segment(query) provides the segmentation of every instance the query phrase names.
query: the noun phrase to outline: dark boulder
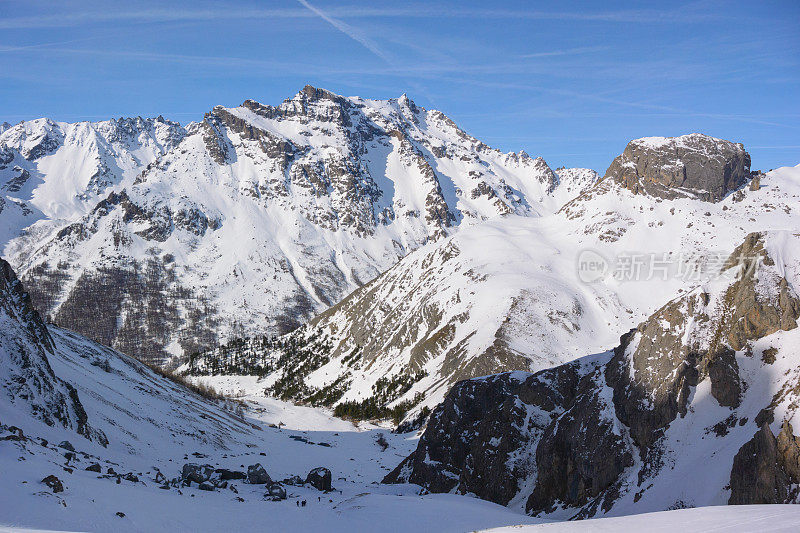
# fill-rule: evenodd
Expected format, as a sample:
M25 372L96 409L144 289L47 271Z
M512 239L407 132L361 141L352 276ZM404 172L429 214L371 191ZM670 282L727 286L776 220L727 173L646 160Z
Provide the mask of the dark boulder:
M86 468L86 471L101 473L101 465L98 463L94 463L92 464Z
M273 483L269 488L265 496L274 501L278 501L287 499L287 493L285 488L279 483Z
M332 475L330 470L324 467L318 467L311 470L306 477L305 483L310 484L318 490L326 492L332 490Z
M41 480L42 484L43 483L51 489L55 493L59 493L65 491L61 480L54 475L50 475Z
M74 447L70 442L65 440L61 442L58 446L58 447L72 452L76 452Z
M260 463L258 463L248 467L247 474L247 479L248 483L253 484L270 484L272 481L270 477L264 468Z
M212 465L200 465L192 463L186 463L182 469L182 478L184 482L189 482L202 483L209 480L214 472Z
M215 485L207 481L199 484L198 488L201 490L206 491L214 491L215 489Z
M220 479L225 481L232 480L236 480L245 479L248 477L244 472L225 469L216 469L214 473L218 474Z

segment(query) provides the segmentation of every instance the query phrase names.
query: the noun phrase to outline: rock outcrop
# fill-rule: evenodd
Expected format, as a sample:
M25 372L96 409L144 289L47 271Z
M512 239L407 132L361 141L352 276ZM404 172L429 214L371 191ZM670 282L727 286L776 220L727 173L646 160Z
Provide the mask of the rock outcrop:
M744 444L736 454L731 471L730 484L731 493L728 503L745 505L766 504L796 503L800 492L800 438L794 435L792 425L785 420L776 439L767 422L763 423L752 439Z
M614 159L605 174L604 179L612 179L637 194L648 194L660 198L671 199L683 197L695 197L712 202L718 202L728 193L744 185L750 178L750 156L740 144L695 133L674 138L652 137L633 140L627 146L621 155Z
M251 484L266 484L268 485L272 483L272 479L261 464L257 463L248 467L247 472L247 482Z

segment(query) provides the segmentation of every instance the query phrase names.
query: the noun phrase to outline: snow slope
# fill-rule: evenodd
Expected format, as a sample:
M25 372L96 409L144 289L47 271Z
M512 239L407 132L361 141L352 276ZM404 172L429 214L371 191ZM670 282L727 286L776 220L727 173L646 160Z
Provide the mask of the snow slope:
M413 437L392 434L368 425L357 427L323 413L244 394L238 402L210 400L154 372L140 362L66 330L51 326L47 329L34 311L9 314L0 331L0 358L7 373L13 349L24 352L29 360L51 368L46 385L71 388L83 412L83 428L54 423L40 414L56 412L61 408L52 403L32 412L30 408L42 405L38 397L24 394L14 398L4 391L0 404L0 528L84 531L182 531L254 530L268 527L280 530L328 530L401 531L433 528L444 531L457 531L530 521L502 507L455 495L420 495L419 486L381 486L376 483L413 445ZM264 499L265 486L232 481L227 488L210 491L163 482L178 477L184 463L203 463L239 471L260 462L275 480L297 475L304 477L313 467L326 466L332 470L335 492L325 494L307 485L286 485L288 500L274 502ZM20 299L0 291L0 309L30 310ZM64 489L59 491L41 481L55 475ZM33 329L43 333L29 342L22 342ZM386 450L377 444L378 433L385 433ZM95 462L101 472L85 470ZM47 346L47 350L36 350L37 342Z
M670 533L676 531L722 531L733 533L756 531L775 533L796 531L800 522L800 507L792 505L753 505L730 507L710 507L665 511L654 513L647 513L615 518L593 519L585 521L559 522L546 524L510 526L490 529L491 533L566 533L592 531L597 533L625 531L649 531L655 533Z

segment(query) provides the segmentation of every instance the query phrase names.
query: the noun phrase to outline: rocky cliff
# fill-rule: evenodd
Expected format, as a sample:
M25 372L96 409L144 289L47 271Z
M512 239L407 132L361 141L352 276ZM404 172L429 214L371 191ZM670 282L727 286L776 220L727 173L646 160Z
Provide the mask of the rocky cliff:
M723 265L724 276L668 303L622 338L616 349L534 374L512 373L458 383L432 414L416 451L386 477L386 482L411 481L431 490L472 493L489 500L520 507L533 514L575 518L663 509L676 506L793 501L798 452L790 423L796 420L796 352L800 303L796 289L800 271L800 242L795 234L780 233L750 234ZM777 440L770 429L772 423L783 426Z
M0 405L0 419L7 424L13 424L31 415L49 426L60 426L74 430L85 437L103 443L107 442L104 434L93 429L75 388L55 375L47 357L54 354L55 345L45 325L31 303L30 299L8 263L0 258L0 391L5 399Z

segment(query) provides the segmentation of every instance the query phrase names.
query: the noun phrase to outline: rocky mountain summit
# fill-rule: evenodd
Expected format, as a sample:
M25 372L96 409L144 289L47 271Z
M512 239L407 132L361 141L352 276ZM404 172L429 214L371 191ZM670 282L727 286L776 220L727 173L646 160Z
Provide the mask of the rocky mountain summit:
M234 336L288 332L380 274L413 249L448 236L454 229L505 214L534 217L553 212L582 187L567 171L560 177L542 160L523 153L501 153L465 133L441 112L423 109L406 96L384 101L340 96L309 85L276 107L248 100L238 107L216 107L199 122L184 127L159 119L123 119L97 123L64 124L44 119L17 124L0 134L0 187L4 191L5 255L25 282L39 311L58 323L142 358L162 362L172 356L184 356Z
M613 179L635 193L649 194L656 197L669 199L687 196L692 196L706 201L717 202L730 192L738 189L750 179L750 156L745 150L743 145L697 133L672 138L650 137L632 140L620 156L614 159L604 175L604 179Z
M798 337L800 262L798 236L786 231L750 234L722 266L725 275L671 301L623 337L615 349L533 374L515 372L464 381L456 385L432 415L415 452L385 478L386 482L416 482L431 491L469 493L536 514L559 518L607 515L678 507L732 503L781 503L793 501L799 454L791 424L797 425L796 352ZM777 440L769 426L781 427ZM703 484L695 481L696 475L703 475Z

